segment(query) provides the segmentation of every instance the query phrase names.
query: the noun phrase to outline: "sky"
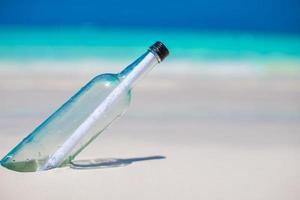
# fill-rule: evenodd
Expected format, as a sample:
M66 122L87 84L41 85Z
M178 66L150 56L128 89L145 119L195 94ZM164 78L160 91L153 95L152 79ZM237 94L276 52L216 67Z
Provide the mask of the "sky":
M148 1L142 0L125 0L121 1L109 0L103 1L89 0L0 0L0 26L33 26L78 27L86 27L144 28L177 29L182 30L186 29L199 30L226 31L268 32L300 33L300 0L193 0L175 0L171 1L155 0Z

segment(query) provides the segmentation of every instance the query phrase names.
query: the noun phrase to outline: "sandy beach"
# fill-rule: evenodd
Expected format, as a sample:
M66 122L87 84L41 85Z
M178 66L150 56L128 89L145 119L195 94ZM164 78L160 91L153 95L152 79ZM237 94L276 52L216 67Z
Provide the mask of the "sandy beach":
M78 170L67 167L38 173L19 173L0 167L0 200L21 199L37 200L42 199L150 199L199 199L214 200L219 199L248 200L299 200L300 194L300 77L280 75L248 75L235 76L194 73L160 73L156 70L137 85L133 92L131 105L126 115L103 133L76 158L79 159L106 158L133 159L131 164L121 167L111 167L100 169ZM0 72L0 156L2 157L58 107L96 74L106 72L103 70L75 70L40 68L28 70L18 70L9 66ZM152 156L161 156L166 158L133 162L135 158L146 158Z

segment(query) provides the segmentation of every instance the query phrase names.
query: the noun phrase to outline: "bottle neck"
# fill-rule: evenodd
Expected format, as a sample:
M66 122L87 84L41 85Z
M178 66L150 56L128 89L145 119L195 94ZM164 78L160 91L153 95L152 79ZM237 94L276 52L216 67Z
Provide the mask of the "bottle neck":
M140 79L152 69L155 65L159 63L159 61L157 57L153 52L149 50L135 61L119 73L118 76L122 81L126 81L128 86L130 89L134 86L138 79Z

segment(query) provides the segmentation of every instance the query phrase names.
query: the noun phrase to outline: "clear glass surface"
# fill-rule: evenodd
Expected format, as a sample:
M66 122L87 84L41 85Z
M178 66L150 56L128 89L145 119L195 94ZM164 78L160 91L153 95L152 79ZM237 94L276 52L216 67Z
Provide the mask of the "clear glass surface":
M134 62L118 74L103 74L96 77L89 82L48 118L6 155L1 161L1 165L9 169L22 172L30 172L64 166L68 164L107 127L117 118L123 114L129 105L131 96L131 89L138 78L146 74L158 61L153 53L148 51ZM95 111L102 107L104 101L107 103L110 96L112 100L106 106L103 112L98 115L93 115ZM90 122L84 131L78 131L86 122ZM73 141L75 133L79 133L79 137ZM57 161L52 165L51 160Z

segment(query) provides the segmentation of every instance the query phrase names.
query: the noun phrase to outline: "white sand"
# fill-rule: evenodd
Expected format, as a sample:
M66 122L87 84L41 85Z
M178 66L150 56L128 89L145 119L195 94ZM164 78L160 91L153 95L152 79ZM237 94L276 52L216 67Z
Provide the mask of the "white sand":
M153 73L142 81L134 91L131 107L126 115L98 138L77 159L94 158L131 158L158 155L165 156L166 159L136 162L124 167L87 170L77 170L65 168L36 173L19 173L0 167L0 200L21 199L39 200L45 199L186 199L267 200L300 199L300 77L263 76L259 78L253 75L239 77L196 75L172 75ZM35 70L27 72L23 71L7 70L0 72L0 157L4 155L95 74L95 72L76 72Z

